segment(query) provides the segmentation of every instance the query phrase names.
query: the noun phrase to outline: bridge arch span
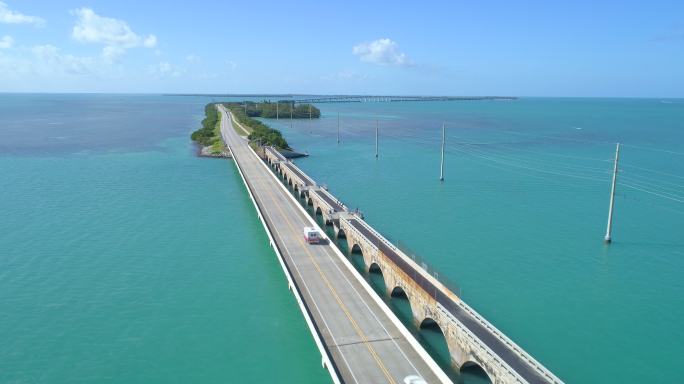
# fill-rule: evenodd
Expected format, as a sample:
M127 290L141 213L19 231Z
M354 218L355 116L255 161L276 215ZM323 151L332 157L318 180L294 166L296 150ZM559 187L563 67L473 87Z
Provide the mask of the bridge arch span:
M407 299L406 300L410 303L411 301L408 295L402 286L396 285L398 286L393 287L389 293L390 297Z
M347 238L346 233L344 229L340 227L336 227L336 237L339 239L345 239Z
M388 284L387 277L381 266L376 262L371 262L368 268L368 274L376 276L380 280L376 280L376 284L382 281L382 290L386 292ZM371 277L372 282L373 281L373 277Z
M355 243L350 244L349 250L351 255L352 259L357 255L360 255L363 260L364 265L363 266L363 271L368 271L368 269L372 263L372 261L370 258L370 253L359 243L353 242Z
M409 294L410 290L406 289L400 285L396 285L396 280L387 285L388 289L388 294L393 302L401 301L405 301L407 306L409 306L411 319L415 326L419 329L420 323L417 322L424 317L420 309L421 308L420 303L416 302L416 298Z
M493 383L492 377L487 372L480 364L471 360L469 360L464 363L460 367L459 371L462 375L467 374L478 377L482 379L486 379L490 384Z
M441 333L441 340L437 343L445 342L450 359L450 365L456 369L485 379L492 383L492 378L500 377L496 368L487 363L486 356L484 361L477 351L472 348L467 339L468 337L459 330L454 325L437 313L431 315L430 310L426 310L424 316L420 322L419 329L423 330L427 329ZM437 335L432 334L433 341ZM442 343L440 348L444 348ZM424 305L422 309L425 310Z
M440 360L453 366L460 367L459 361L463 361L460 357L460 351L456 350L453 345L449 342L448 328L445 324L441 324L438 322L440 321L428 316L423 318L418 323L418 327L424 339L430 345L431 353L436 360Z

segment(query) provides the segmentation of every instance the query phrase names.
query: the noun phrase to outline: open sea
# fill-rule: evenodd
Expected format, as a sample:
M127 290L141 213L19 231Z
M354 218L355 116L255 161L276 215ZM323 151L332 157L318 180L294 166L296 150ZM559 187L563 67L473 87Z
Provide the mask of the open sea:
M425 263L462 294L463 299L567 383L680 383L679 365L684 348L684 99L597 99L523 98L510 101L468 101L319 104L321 120L266 120L284 133L293 148L311 154L296 163L353 209L358 207L373 226ZM197 158L188 134L199 126L205 103L229 99L198 96L47 94L0 94L0 383L330 383L317 350L235 168L231 161ZM612 245L604 244L615 143L621 143ZM446 125L445 182L439 181L441 127ZM377 126L379 157L374 157Z

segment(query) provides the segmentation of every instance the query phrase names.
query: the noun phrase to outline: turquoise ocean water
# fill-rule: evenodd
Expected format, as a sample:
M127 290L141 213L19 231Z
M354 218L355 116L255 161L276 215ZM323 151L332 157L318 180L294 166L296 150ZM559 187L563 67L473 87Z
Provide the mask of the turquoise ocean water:
M205 99L179 99L159 97L89 96L0 96L0 129L3 148L11 148L0 156L0 341L0 383L248 383L280 382L317 383L330 381L320 364L320 356L257 217L234 165L224 160L197 159L187 137L202 118ZM29 107L38 103L43 111Z
M684 130L684 100L578 99L526 99L505 101L321 104L322 118L317 121L268 121L283 131L293 147L311 154L297 163L351 207L363 210L369 222L459 287L466 301L568 383L677 383L679 358L684 355L682 321L684 317ZM187 136L200 122L207 97L100 95L5 95L0 95L0 359L0 381L9 383L326 382L330 379L320 367L320 358L233 165L227 161L196 158ZM614 142L623 142L612 246L603 245ZM439 140L442 121L447 123L446 182L439 183ZM380 131L379 159L373 157L376 120ZM338 112L340 116L341 143L336 143Z
M460 289L467 302L565 381L577 383L663 383L680 381L676 367L684 351L684 278L684 100L578 99L523 99L506 101L322 104L322 120L270 122L282 129L293 146L312 155L299 161L300 166L347 204L364 212L368 221L409 252L429 263L438 273ZM603 245L609 200L612 161L618 140L622 145L612 246ZM441 124L446 123L445 183L439 182ZM379 132L379 159L375 159L375 127ZM340 116L340 144L336 143L338 112Z

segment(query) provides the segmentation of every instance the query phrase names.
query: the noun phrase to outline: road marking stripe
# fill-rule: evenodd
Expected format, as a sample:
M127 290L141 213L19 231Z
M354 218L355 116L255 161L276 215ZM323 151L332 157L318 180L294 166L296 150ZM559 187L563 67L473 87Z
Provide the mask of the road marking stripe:
M320 315L324 325L329 332L330 336L335 344L338 345L334 335L316 302L313 299L313 306ZM355 383L359 384L359 382L354 373L343 352L338 347L338 351L343 361L347 367ZM294 269L300 278L305 290L311 295L311 291L294 261L290 255L290 259L292 260ZM232 154L234 149L231 145L227 144L228 142L225 136L225 132L222 128L222 135ZM251 188L245 178L242 177L249 194L252 195ZM323 343L322 335L314 334L314 338ZM266 210L262 213L272 221L271 216ZM281 238L282 242L282 237L274 230L272 236ZM283 245L289 256L290 251L285 243L283 241ZM321 349L321 353L329 357L329 352ZM337 382L338 377L336 372L333 376L333 381ZM234 157L239 172L242 175L241 169ZM261 209L257 206L257 211L261 213ZM332 364L331 355L328 361ZM308 314L304 313L305 318L309 316ZM269 228L264 228L269 232L271 232ZM223 122L223 117L225 114L222 115L222 124ZM229 128L227 132L232 132ZM289 273L286 269L284 273ZM316 332L312 328L312 333ZM305 310L303 307L302 309L303 313ZM240 150L243 148L239 148L236 150ZM276 253L280 253L280 251L276 251ZM328 367L329 371L332 367ZM254 200L254 201L256 205L256 200Z
M338 294L308 248L308 246L300 237L296 235L298 232L294 227L288 215L283 210L281 206L277 202L270 188L265 188L269 195L269 196L285 219L288 225L295 235L298 240L303 246L310 259L323 279L324 283L326 284L348 319L359 335L364 340L363 342L367 347L380 367L391 382L395 383L384 365L372 345L368 344L368 340L356 321L341 300ZM374 313L371 310L371 314L383 329L388 336L392 337L387 330ZM410 365L415 369L411 361L407 358L402 349L398 345L395 340L392 339L393 343L397 346L399 350ZM353 285L350 283L348 278L343 273L342 275L354 291L359 298L360 295ZM264 185L263 180L257 179L263 188ZM341 272L337 264L333 263L336 269ZM363 304L370 310L367 303L364 300ZM340 350L340 353L344 360L344 355ZM235 132L231 131L229 133L235 135ZM290 258L294 263L294 261L290 254ZM270 216L267 212L263 212L267 215ZM280 195L281 199L284 195ZM287 208L291 208L288 204ZM301 275L297 268L297 272ZM278 236L282 239L282 236ZM325 322L324 317L323 320ZM330 328L328 328L329 332ZM332 335L334 340L334 336ZM295 267L296 269L296 262Z
M340 307L343 311L357 333L362 339L364 344L367 348L390 383L396 383L377 353L362 330L340 298L339 295L325 274L321 269L319 265L308 248L308 245L299 236L295 235L310 259L326 285L329 289ZM268 188L264 188L276 207L280 212L290 228L296 235L298 232L289 218L275 198L272 191ZM262 181L257 179L263 188L264 185Z

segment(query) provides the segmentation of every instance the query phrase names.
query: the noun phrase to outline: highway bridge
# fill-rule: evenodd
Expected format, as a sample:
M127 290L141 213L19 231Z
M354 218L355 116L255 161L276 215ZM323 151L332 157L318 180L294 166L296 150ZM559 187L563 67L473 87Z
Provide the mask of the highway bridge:
M432 275L384 237L364 220L362 215L353 211L275 149L267 147L258 155L232 127L237 121L220 105L222 135L229 148L288 279L289 287L296 297L321 353L323 365L330 373L334 383L447 383L451 381L351 264L332 241L320 230L326 238L325 244L311 245L304 241L302 233L303 226L318 226L295 196L305 201L326 224L332 226L336 237L346 239L350 253L360 253L367 269L381 271L389 295L406 297L410 304L414 322L419 327L428 324L438 325L445 337L453 366L458 369L475 365L480 367L493 383L561 384L562 381L487 321Z
M513 100L517 97L499 96L389 96L355 95L342 95L338 96L317 96L293 99L292 102L299 103L336 103L359 102L385 102L428 101L465 101L488 100Z

